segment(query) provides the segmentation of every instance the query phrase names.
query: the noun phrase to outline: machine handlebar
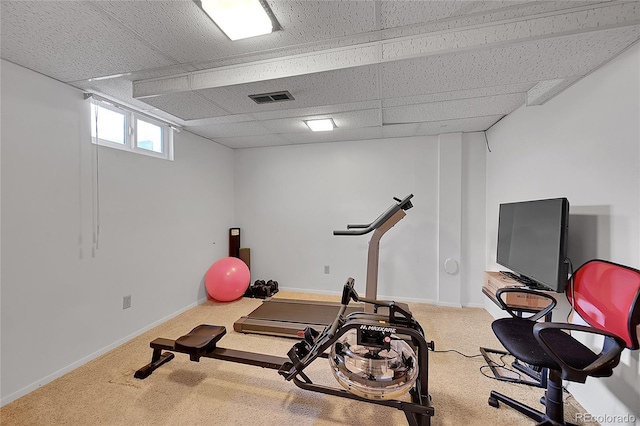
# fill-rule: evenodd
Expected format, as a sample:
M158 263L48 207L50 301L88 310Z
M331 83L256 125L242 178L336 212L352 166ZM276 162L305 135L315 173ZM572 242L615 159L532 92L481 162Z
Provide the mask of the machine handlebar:
M355 285L355 280L352 278L350 276L345 284L344 283L341 301L341 305L338 314L331 325L328 330L328 336L333 337L340 326L350 300L357 302L359 300L358 295L354 287Z
M397 197L392 197L396 202L371 223L367 224L347 224L347 230L339 230L333 231L333 235L339 236L364 235L378 228L383 224L397 212L400 210L407 210L413 207L411 200L414 194L410 194L402 199L398 199Z
M354 287L355 283L354 279L350 277L344 285L342 295L341 301L341 305L346 307L351 299L352 301L358 302L359 297Z

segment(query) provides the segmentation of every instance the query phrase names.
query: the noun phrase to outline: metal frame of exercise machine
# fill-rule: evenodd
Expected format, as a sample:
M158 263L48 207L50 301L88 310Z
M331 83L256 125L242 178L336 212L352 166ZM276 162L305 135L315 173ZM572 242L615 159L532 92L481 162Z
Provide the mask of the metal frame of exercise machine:
M189 354L191 361L199 362L201 357L205 357L277 370L280 375L300 388L329 395L395 408L403 412L410 426L429 426L434 410L428 390L428 351L434 349L434 342L427 342L420 324L413 317L410 311L392 301L382 301L359 297L354 288L354 280L350 277L343 289L340 307L333 321L321 333L309 328L304 332L304 339L297 343L289 350L287 358L217 347L217 343L226 333L225 326L201 325L194 328L190 333L175 340L157 338L150 343L153 353L151 362L135 372L134 378L145 379L161 366L174 358L174 352ZM418 374L408 390L411 401L396 399L375 399L363 397L344 389L314 383L303 370L318 358L329 358L327 352L343 335L352 330L359 334L358 338L366 341L370 348L388 349L389 341L396 339L405 340L414 350L417 361ZM374 313L355 312L345 316L350 300L373 305L376 311L380 308L385 308L386 315ZM381 385L374 377L370 385L376 387Z
M269 298L247 316L243 316L234 323L234 330L238 332L271 335L283 337L300 338L307 327L318 328L325 326L333 321L341 305L334 302L305 301L279 298ZM363 235L373 232L368 249L365 297L369 299L377 299L377 290L379 255L379 244L382 236L405 216L407 210L413 207L411 200L413 193L401 199L394 197L395 203L386 210L372 222L367 224L348 224L346 230L337 230L332 233L337 236L356 236ZM349 307L347 313L358 311L362 311L362 307ZM363 307L369 313L374 311L374 306L370 304Z

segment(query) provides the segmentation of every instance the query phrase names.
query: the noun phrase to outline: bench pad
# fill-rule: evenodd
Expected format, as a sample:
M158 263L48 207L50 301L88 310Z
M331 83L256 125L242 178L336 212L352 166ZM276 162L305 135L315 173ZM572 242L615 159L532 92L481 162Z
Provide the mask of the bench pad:
M226 333L226 328L223 326L219 326L202 324L196 327L187 334L176 339L175 344L175 350L179 352L189 354L192 361L199 361L199 358L216 348L216 344Z

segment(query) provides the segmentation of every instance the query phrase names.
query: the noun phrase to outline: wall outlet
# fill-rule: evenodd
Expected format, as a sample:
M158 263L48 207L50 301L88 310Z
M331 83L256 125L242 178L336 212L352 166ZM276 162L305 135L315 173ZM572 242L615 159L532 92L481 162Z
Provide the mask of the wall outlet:
M123 297L123 309L126 309L131 307L131 295L129 295Z
M330 267L329 265L325 265L324 268L324 274L330 274Z

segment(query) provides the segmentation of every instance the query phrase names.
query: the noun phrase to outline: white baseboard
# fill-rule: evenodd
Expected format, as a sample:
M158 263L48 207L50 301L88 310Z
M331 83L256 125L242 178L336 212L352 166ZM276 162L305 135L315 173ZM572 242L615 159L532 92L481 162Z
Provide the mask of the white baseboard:
M130 340L151 329L188 310L204 302L207 298L203 298L146 326L108 345L60 369L55 372L44 377L4 397L0 401L0 406L6 405L46 384L47 384L69 372L104 354Z

